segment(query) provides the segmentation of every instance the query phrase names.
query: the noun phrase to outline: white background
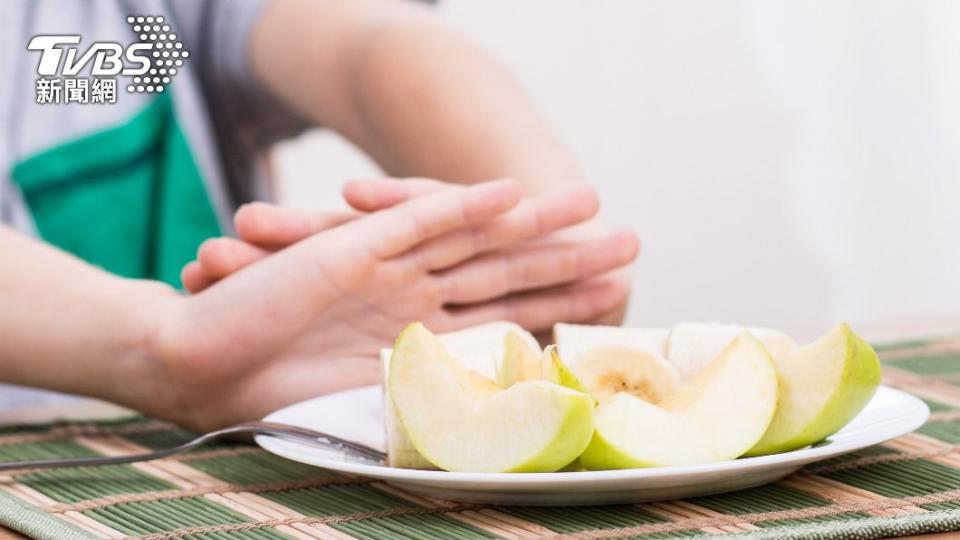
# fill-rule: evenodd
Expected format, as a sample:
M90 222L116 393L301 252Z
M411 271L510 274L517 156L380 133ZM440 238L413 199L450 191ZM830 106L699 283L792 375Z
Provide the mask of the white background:
M547 113L600 192L608 221L638 230L645 247L636 267L630 324L668 324L685 319L737 321L799 330L820 329L844 318L855 325L934 318L960 313L960 5L949 1L778 2L644 1L450 0L438 7L442 14L509 65ZM341 181L376 171L369 161L331 134L311 133L277 150L281 201L303 207L336 207Z

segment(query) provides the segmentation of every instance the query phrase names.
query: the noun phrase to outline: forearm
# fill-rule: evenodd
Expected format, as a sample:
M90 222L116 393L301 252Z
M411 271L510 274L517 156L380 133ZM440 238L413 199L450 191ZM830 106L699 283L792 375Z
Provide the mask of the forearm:
M357 64L357 106L368 125L369 145L377 153L376 157L396 175L421 175L463 182L510 176L518 178L531 193L566 186L581 180L578 168L519 85L500 65L459 35L432 20L394 24L371 38L368 49Z
M406 2L353 2L336 5L320 2L298 6L283 2L282 9L267 10L252 51L257 72L273 91L321 124L339 131L373 156L388 173L395 176L427 176L461 183L508 176L518 178L530 193L541 192L583 182L577 164L512 76L478 47L444 25L434 14ZM310 24L335 9L341 11L337 29ZM295 64L278 61L279 49L304 51ZM339 32L339 40L328 37ZM296 14L298 21L288 20Z
M128 404L144 389L140 387L153 332L165 305L176 293L166 286L153 282L123 279L104 272L60 251L0 226L0 251L3 255L0 274L0 381L92 396Z

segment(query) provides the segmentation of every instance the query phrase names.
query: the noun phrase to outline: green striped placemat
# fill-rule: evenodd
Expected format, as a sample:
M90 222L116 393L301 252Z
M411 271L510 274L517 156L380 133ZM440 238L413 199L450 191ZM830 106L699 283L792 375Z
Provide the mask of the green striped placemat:
M428 500L379 482L332 473L281 459L254 447L228 443L207 447L179 457L141 464L0 474L0 523L36 538L249 538L406 538L429 539L513 538L661 538L730 535L752 538L869 538L960 529L960 338L949 338L878 346L885 363L885 382L923 398L933 411L930 421L914 433L874 448L813 465L778 483L738 492L683 500L633 505L568 508L497 507ZM109 421L0 428L0 460L122 454L172 446L186 441L192 435L165 422L140 417Z

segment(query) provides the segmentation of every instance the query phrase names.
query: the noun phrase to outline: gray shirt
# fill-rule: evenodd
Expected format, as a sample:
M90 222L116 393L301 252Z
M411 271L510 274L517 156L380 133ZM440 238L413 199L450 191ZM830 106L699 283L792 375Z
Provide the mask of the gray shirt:
M30 235L37 232L32 214L11 174L14 166L31 156L125 122L148 105L154 96L126 91L128 77L118 76L115 104L37 104L37 88L39 52L26 50L32 36L44 34L80 34L79 55L93 42L113 41L122 45L137 42L138 36L126 19L131 16L162 16L190 54L170 85L176 113L222 231L231 232L231 214L238 205L249 200L266 198L257 163L262 151L279 138L289 136L306 127L306 121L272 98L253 76L248 59L249 37L264 4L261 0L228 1L162 0L91 0L66 2L50 0L13 0L4 3L0 27L0 46L6 52L0 56L0 221ZM50 402L52 394L0 387L0 407Z

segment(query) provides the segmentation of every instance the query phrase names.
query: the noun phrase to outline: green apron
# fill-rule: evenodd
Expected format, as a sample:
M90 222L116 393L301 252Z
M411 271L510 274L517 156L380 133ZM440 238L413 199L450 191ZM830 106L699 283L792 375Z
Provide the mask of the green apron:
M43 151L24 160L13 167L12 178L21 190L40 235L46 241L91 263L121 276L159 280L180 287L179 270L195 256L197 248L204 239L220 235L220 228L202 178L176 117L171 97L168 93L159 96L149 105L126 123Z

